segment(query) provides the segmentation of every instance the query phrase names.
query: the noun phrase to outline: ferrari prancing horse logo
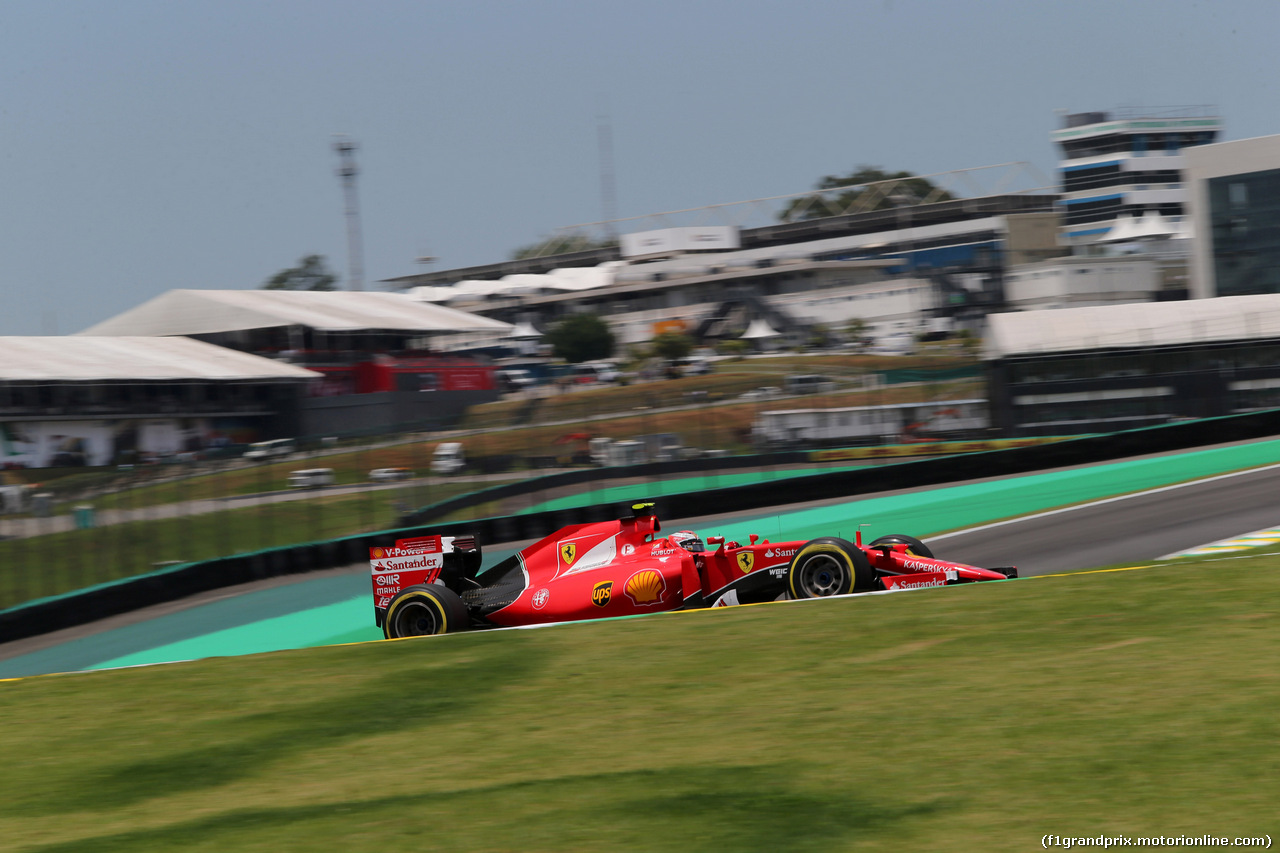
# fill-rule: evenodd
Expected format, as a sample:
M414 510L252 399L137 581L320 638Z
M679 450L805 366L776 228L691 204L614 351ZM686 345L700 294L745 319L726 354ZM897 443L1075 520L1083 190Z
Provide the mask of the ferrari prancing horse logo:
M751 572L754 564L754 553L750 551L742 551L736 557L738 566L744 574Z
M567 542L560 545L560 553L562 558L566 565L572 565L576 555L576 544L572 542Z

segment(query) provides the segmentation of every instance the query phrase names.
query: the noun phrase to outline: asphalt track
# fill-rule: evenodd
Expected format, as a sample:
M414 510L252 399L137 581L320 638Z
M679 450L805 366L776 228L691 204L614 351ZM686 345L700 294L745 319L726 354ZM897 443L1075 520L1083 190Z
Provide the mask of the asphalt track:
M949 559L976 565L1018 564L1022 577L1099 566L1148 561L1240 534L1280 524L1280 466L1271 466L1233 475L1210 478L1182 486L1166 487L1117 500L1106 500L1022 518L929 539L929 545Z
M866 538L892 533L911 533L927 540L939 556L980 566L1018 565L1022 576L1155 559L1169 553L1280 523L1280 440L1269 440L1041 473L789 507L760 512L680 520L679 526L744 541L751 532L770 538L804 539L833 534L852 539L860 526ZM376 639L366 566L218 592L80 629L0 647L0 678L259 652ZM488 550L486 564L503 557L511 548Z

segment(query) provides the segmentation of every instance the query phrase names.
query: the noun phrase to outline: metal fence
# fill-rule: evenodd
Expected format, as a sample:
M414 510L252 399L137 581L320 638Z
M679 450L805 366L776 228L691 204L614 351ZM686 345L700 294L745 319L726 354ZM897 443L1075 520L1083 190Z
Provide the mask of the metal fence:
M850 466L847 460L806 461L800 450L819 444L792 443L785 447L756 447L751 428L762 412L777 408L845 406L862 381L846 376L830 392L786 398L781 387L751 394L759 380L748 380L742 389L689 378L677 383L654 382L625 390L625 405L608 412L594 390L556 386L509 396L499 404L477 408L452 432L420 431L424 424L404 424L396 435L299 436L297 452L284 459L246 461L242 448L225 458L176 457L166 463L98 468L63 468L4 472L9 485L0 485L0 608L178 564L213 559L285 545L388 529L425 507L504 483L527 482L529 486L491 501L469 502L444 517L459 520L534 511L571 497L586 502L615 500L620 492L632 496L717 488L736 481L742 466L717 459L786 449L791 454L755 456L748 464L764 477ZM463 467L448 474L431 470L436 448L445 441L463 445ZM568 468L584 472L570 484L557 486L543 475ZM707 460L701 471L675 472L668 463L684 460ZM869 403L903 398L904 389L882 388ZM916 386L910 397L949 394L945 386ZM897 435L875 436L876 443L893 443ZM306 471L325 472L312 478L297 475Z

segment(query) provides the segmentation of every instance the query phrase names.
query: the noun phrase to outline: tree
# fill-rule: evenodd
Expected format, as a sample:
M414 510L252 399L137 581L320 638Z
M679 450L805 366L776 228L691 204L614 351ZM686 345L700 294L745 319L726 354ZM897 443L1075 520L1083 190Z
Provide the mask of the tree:
M654 355L669 362L673 362L689 355L693 348L694 342L692 338L685 334L668 332L655 336L651 342L651 350Z
M850 187L848 191L832 195L828 193L809 195L791 201L778 216L780 220L786 222L806 220L855 212L863 212L951 200L956 197L925 179L904 171L889 174L878 167L864 165L846 176L824 176L816 187L819 191Z
M333 291L337 278L328 268L326 260L323 255L311 254L300 259L298 266L281 270L263 284L261 289L270 290L317 291Z
M512 252L511 259L517 260L586 251L618 245L617 241L612 239L596 241L584 235L572 234L552 236L540 242L519 248Z
M863 318L855 317L848 320L845 326L845 333L848 340L854 345L857 352L861 352L865 347L865 341L868 329L867 323Z
M612 355L615 345L615 338L607 323L595 314L574 314L557 323L546 333L545 340L551 345L553 354L571 363L578 363L606 358Z
M807 342L808 348L818 349L830 346L831 342L831 330L825 324L817 323L810 326Z

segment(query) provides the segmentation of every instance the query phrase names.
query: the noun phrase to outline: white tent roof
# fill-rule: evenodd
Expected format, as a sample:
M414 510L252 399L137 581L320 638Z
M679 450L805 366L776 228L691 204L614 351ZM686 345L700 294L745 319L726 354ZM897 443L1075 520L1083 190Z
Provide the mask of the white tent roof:
M404 291L405 295L417 301L429 303L445 303L459 295L452 286L420 286Z
M95 337L94 336L0 337L0 381L118 381L141 380L285 380L302 381L317 378L321 375L307 369L183 337Z
M988 360L1007 356L1076 351L1100 348L1131 348L1241 340L1280 338L1280 293L1170 302L1140 303L1044 310L989 315L985 351Z
M84 335L124 335L157 336L207 334L295 325L325 331L391 330L415 332L507 331L509 324L437 305L429 305L399 293L241 290L172 290L132 309L78 333Z
M1178 235L1180 230L1178 225L1167 220L1157 212L1150 211L1137 218L1126 215L1117 218L1115 224L1100 241L1113 242L1158 237L1168 237Z
M512 327L511 331L506 337L518 339L537 339L543 336L532 324L526 321L521 321Z
M766 320L758 318L752 321L741 337L744 339L753 339L777 337L780 333L773 329Z
M544 274L524 273L507 275L498 280L467 279L445 287L420 287L411 289L408 294L418 300L434 303L457 301L476 301L492 296L502 297L591 290L611 285L619 268L626 266L626 262L612 261L592 267L570 268L558 268Z

